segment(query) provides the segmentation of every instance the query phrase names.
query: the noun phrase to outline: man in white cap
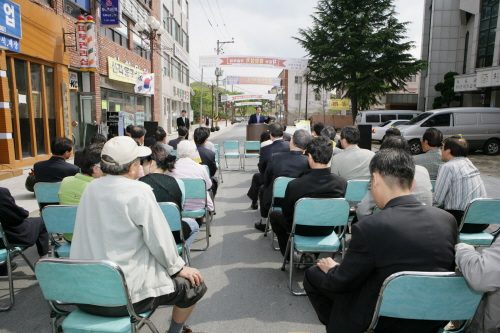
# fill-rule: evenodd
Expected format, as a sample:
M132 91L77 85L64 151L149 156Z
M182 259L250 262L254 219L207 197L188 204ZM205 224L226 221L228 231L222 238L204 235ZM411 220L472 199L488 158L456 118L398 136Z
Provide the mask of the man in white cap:
M124 272L136 313L143 313L154 309L160 305L174 305L169 333L192 332L185 324L195 305L207 291L199 270L186 266L178 254L175 242L168 224L157 202L150 186L136 180L139 174L140 158L151 155L150 147L137 146L135 141L129 137L119 136L110 140L104 145L101 155L101 169L107 176L95 180L88 185L83 194L78 208L70 258L75 259L109 260L120 266ZM101 307L92 305L81 304L77 306L88 313L104 316L128 316L126 307Z

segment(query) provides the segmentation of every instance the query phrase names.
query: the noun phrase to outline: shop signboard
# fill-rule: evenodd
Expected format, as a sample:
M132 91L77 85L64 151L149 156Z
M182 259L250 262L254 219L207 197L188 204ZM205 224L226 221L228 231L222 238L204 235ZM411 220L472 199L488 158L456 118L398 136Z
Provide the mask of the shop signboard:
M111 57L108 57L108 71L109 79L129 83L135 85L137 80L137 76L145 72L131 65L128 65L115 59Z
M75 72L71 72L70 70L69 75L69 88L72 90L78 90L79 86L78 78L78 74Z
M119 28L121 27L119 18L121 17L120 8L120 0L106 0L101 2L100 10L101 18L101 27L109 27L107 28L115 27Z
M11 37L0 34L0 46L8 48L11 51L18 52L19 54L20 50L20 44L19 40Z
M350 108L349 105L349 99L330 99L330 109L335 110L347 110Z
M2 9L0 16L0 33L17 39L22 39L22 33L21 18L20 5L8 0L0 0L0 5Z
M174 56L175 56L185 64L188 65L189 63L189 57L188 53L183 50L177 43L174 43Z

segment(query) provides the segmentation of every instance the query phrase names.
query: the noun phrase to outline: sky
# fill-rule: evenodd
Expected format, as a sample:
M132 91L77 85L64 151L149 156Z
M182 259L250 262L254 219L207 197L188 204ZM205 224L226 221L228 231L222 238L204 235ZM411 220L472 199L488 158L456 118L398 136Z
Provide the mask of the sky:
M291 36L298 36L298 29L312 27L312 20L311 16L314 12L318 0L189 0L190 66L190 75L194 81L200 81L201 73L199 66L199 56L216 54L217 41L234 41L234 43L225 44L222 49L225 55L240 55L269 56L289 58L301 58L307 56L306 52ZM420 47L424 0L394 0L399 21L412 23L407 25L407 41L415 41L415 47L411 52L415 58L420 59ZM225 75L277 77L282 70L263 68L237 68L221 67ZM266 93L272 87L259 85L242 85L234 86L234 90L256 94ZM213 79L215 83L215 68L204 68L203 73L203 81L210 84Z

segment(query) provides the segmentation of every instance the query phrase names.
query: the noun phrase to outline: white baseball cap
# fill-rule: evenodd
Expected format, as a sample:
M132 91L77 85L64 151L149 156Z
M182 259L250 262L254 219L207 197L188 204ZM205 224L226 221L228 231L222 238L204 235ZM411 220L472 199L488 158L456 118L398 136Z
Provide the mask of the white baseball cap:
M101 153L101 158L104 154L110 157L114 160L114 163L107 162L104 160L100 160L104 163L110 165L123 165L132 162L135 158L151 155L152 151L149 147L138 146L136 142L131 137L125 136L116 136L105 143Z

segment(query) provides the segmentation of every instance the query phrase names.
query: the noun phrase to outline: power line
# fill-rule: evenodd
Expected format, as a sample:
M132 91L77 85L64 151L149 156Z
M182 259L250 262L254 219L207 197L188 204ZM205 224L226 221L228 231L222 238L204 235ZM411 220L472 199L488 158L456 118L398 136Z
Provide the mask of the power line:
M221 32L221 35L225 38L219 26L216 18L213 12L210 4L208 0L206 0L209 7L210 11L211 12L214 19L214 21L216 25L219 30L219 32Z
M219 36L217 32L213 26L206 12L204 6L203 8L202 0L199 0L201 6L209 23L212 28L216 34L219 39Z
M216 0L217 6L219 10L219 12L221 16L223 23L224 26L227 32L229 37L230 37L230 34L225 23L225 21L220 9L220 7L218 3L218 0Z

